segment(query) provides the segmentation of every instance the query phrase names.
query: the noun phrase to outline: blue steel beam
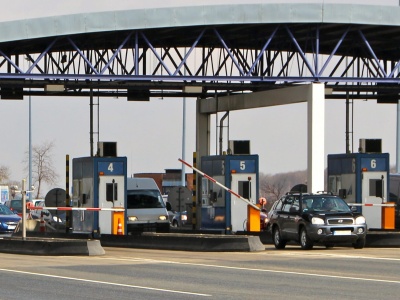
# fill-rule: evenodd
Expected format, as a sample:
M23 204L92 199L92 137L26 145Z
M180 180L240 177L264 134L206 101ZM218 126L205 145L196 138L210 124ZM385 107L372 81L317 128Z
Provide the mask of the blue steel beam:
M385 71L379 61L377 57L369 43L365 36L362 32L361 30L358 30L359 33L368 50L373 57L375 62L378 66L380 71L382 72L384 77L387 77L387 75Z
M235 64L241 75L244 75L244 71L243 70L240 66L238 62L235 58L234 56L228 47L226 43L223 39L222 37L216 29L214 27L214 32L220 41L224 48L227 52L228 54L231 58L234 64Z
M332 40L333 48L329 53L321 53L321 29L319 25L315 25L306 38L288 25L283 26L277 25L260 38L259 48L242 48L235 46L235 41L223 39L226 34L220 29L203 27L190 43L172 46L162 45L153 35L151 40L144 29L124 33L116 47L91 49L89 40L85 45L80 45L75 36L57 37L49 41L41 53L18 53L13 55L0 44L0 79L70 80L83 81L144 81L171 82L224 83L231 82L278 83L321 82L333 84L356 82L367 84L374 83L400 83L399 73L400 59L392 62L380 59L363 30L356 26L343 28L336 40ZM344 42L353 42L349 36L349 31L357 33L363 43L354 43L355 47L359 47L361 56L337 55ZM26 69L18 63L24 55L33 63ZM280 48L283 43L295 45L293 49L284 51ZM307 44L312 44L311 50L305 51ZM182 49L188 47L189 51L182 55ZM213 38L218 42L212 45L209 41ZM181 72L183 67L188 72ZM286 32L286 39L282 34ZM321 62L322 69L318 69ZM63 49L64 44L68 45Z
M313 69L304 53L297 41L293 35L291 31L288 27L289 26L285 26L285 28L287 31L292 41L295 45L298 50L298 53L302 58L304 62L313 76L316 80L314 81L317 81L317 78L316 73Z
M100 73L100 74L104 74L105 70L108 69L111 64L120 52L121 50L125 45L131 37L132 35L132 33L133 32L129 33L125 40L122 43L114 53L110 59L103 68Z
M174 75L175 75L179 72L180 72L181 67L185 64L186 64L188 58L191 54L197 45L204 34L205 30L206 29L203 29L193 44L187 52L176 70L173 74Z
M274 37L279 27L280 26L277 26L272 33L265 44L264 45L260 51L257 57L250 68L246 74L246 76L250 76L254 69L257 64L259 64L261 58L271 42L271 41Z
M345 38L350 28L347 28L346 30L341 37L337 43L335 47L331 53L328 58L325 62L325 63L318 74L318 76L321 76L325 69L329 64L332 58L333 58L337 51L340 46Z

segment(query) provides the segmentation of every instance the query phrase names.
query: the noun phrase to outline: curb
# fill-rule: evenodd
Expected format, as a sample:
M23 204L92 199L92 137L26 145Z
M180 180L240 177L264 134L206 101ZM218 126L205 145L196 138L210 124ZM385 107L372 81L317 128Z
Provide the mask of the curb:
M379 248L400 248L400 232L396 231L396 232L371 231L367 233L365 247L370 248L374 248L372 247ZM262 243L266 245L273 244L271 234L268 232L261 232L259 236Z
M272 244L272 240L271 235L267 232L263 232L252 234L243 233L235 235L228 235L212 233L193 233L185 232L163 233L147 232L135 235L102 235L97 239L93 239L91 235L87 234L68 233L47 233L29 232L29 236L24 240L18 234L0 239L0 252L15 254L40 255L104 255L105 253L103 246L110 247L133 248L167 250L191 251L206 252L250 252L263 251L267 248L264 246ZM368 232L365 247L373 247L400 248L400 232L377 232Z

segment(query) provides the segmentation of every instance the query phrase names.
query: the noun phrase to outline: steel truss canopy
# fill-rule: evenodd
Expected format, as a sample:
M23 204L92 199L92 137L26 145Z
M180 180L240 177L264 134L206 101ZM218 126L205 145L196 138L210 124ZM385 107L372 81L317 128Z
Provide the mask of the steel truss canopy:
M91 94L102 96L127 96L129 100L146 100L150 97L175 97L190 96L204 98L246 92L263 91L298 84L317 82L323 83L334 91L325 98L375 99L396 103L398 99L400 78L400 7L385 6L331 4L280 4L217 5L133 10L60 16L0 23L0 86L2 99L20 98L27 94L38 95L83 96Z

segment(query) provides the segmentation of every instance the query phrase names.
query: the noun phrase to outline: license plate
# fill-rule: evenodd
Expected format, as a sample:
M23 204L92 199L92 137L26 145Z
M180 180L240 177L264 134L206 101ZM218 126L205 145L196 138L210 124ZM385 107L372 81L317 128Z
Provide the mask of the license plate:
M337 230L333 232L333 235L351 235L351 231L349 230Z
M17 227L14 225L9 225L8 228L9 230L13 230Z

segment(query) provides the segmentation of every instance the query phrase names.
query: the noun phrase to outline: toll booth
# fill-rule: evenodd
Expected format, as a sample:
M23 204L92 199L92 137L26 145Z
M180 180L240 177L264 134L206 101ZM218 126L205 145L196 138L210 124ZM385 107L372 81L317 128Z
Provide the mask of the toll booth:
M126 228L126 221L123 215L118 217L121 223L119 225L115 219L115 212L109 208L126 208L127 161L127 157L83 157L73 159L73 168L72 175L73 179L72 198L72 206L80 208L83 210L73 210L73 217L72 228L73 232L84 233L103 234L121 234L120 231Z
M354 153L352 154L336 154L328 155L328 191L340 196L349 204L354 204L357 208L365 217L369 229L384 229L386 221L385 219L390 217L385 215L385 205L388 201L389 179L389 153Z
M244 201L233 195L214 182L203 177L201 183L201 224L200 229L207 230L222 230L228 233L247 230L248 206ZM258 155L218 155L214 156L206 156L201 158L201 168L204 173L211 177L216 181L256 205L258 197L259 185L258 181L259 171L259 162Z

